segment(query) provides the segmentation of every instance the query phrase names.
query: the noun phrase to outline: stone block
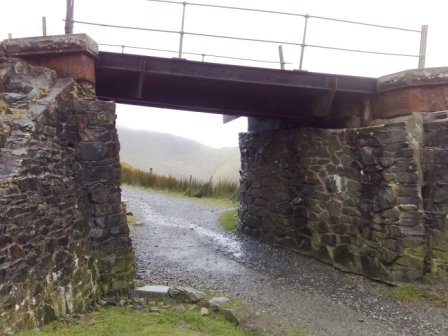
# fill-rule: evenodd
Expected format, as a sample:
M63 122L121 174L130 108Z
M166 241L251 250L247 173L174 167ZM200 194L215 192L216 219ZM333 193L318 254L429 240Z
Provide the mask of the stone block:
M354 256L348 245L337 245L333 250L333 258L334 262L345 267L350 267L354 262Z
M173 287L168 290L168 292L169 296L173 298L178 302L192 303L196 303L204 299L205 299L206 296L204 292L200 291L190 287Z
M425 230L423 224L417 224L419 225L411 226L400 226L400 230L403 236L423 236L425 232Z
M101 142L81 142L79 145L79 151L81 160L86 161L98 161L104 159L108 153L108 150L107 145Z
M360 257L362 273L372 278L376 279L380 279L383 281L390 281L391 277L387 269L374 255L369 252L362 252Z
M401 184L408 185L416 185L418 182L418 176L415 172L411 172L405 173L407 172L401 172L401 174L398 174L397 178L397 182Z
M220 296L222 297L213 297L207 301L209 306L214 310L218 310L226 305L230 302L230 299L227 297Z
M321 240L323 244L331 246L335 246L336 244L336 236L331 234L326 234L321 236Z
M437 213L426 211L425 214L425 225L427 228L442 231L447 231L447 222L446 224L447 217L445 213Z
M168 297L169 295L169 291L170 287L169 286L157 285L146 285L146 286L138 288L135 289L131 291L130 296L132 298L138 298L153 299L157 298Z

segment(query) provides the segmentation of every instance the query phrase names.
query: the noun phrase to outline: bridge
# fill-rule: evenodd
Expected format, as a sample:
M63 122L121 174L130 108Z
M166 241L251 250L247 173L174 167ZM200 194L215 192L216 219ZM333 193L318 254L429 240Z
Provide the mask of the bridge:
M280 118L291 118L306 124L315 125L322 124L322 117L340 114L337 110L347 105L347 101L362 101L366 98L377 93L377 79L308 72L302 70L306 51L310 49L330 50L338 52L377 55L399 58L418 59L418 68L425 68L427 26L422 26L421 30L389 26L289 12L166 0L149 0L145 2L150 10L167 16L174 21L180 17L180 30L168 29L166 25L143 27L83 20L82 13L74 17L74 0L69 0L67 4L65 33L72 34L75 26L86 32L99 28L119 32L126 31L159 36L148 45L126 45L126 41L110 40L104 43L97 41L103 50L120 50L120 53L100 51L95 64L97 97L113 100L120 103L222 114L229 116L227 120L240 116ZM309 31L321 22L351 26L355 28L404 34L420 37L419 54L413 54L394 51L351 48L314 43ZM226 28L217 23L210 27L190 28L189 22L198 20L198 15L217 14L228 20L254 20L256 14L273 20L284 20L296 27L301 38L300 42L284 38L292 35L282 30L278 36L283 36L279 40L269 39L243 31L233 35L216 33L215 28ZM233 51L224 55L209 52L206 47L207 41L244 43L248 50L253 45L262 45L271 50L278 47L279 59L253 59L252 55ZM300 54L297 70L285 71L244 66L235 66L203 61L210 60L227 61L279 66L283 69L294 64L285 61L283 47L291 52ZM178 36L178 49L164 49L158 41ZM156 53L174 57L153 57L130 54L134 51ZM191 38L202 41L200 49L190 43ZM263 22L255 21L255 30L263 31ZM188 60L184 57L201 58L202 62Z
M303 71L290 71L191 61L174 58L164 58L104 52L100 52L95 65L97 95L102 99L110 99L118 103L129 104L240 116L282 118L304 118L314 116L327 116L333 103L355 96L368 96L376 93L376 79L348 76L314 73Z
M49 318L84 310L98 297L97 287L102 295L127 293L134 280L133 254L120 193L119 145L115 125L115 102L246 116L255 121L240 138L241 158L241 201L239 209L239 230L249 235L313 256L338 268L390 283L419 281L427 276L445 278L448 273L448 181L448 68L410 70L377 79L306 72L265 69L145 56L98 52L98 45L85 34L5 40L0 46L0 134L0 231L6 246L0 250L0 260L7 260L0 267L0 315L8 317L0 323L0 331L36 325Z

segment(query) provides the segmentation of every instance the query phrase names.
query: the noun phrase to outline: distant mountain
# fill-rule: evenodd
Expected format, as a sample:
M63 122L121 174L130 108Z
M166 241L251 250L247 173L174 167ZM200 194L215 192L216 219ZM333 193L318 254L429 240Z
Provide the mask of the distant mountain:
M187 178L191 175L195 178L205 181L208 181L212 175L214 180L223 179L239 180L240 158L239 148L233 147L228 147L217 149L204 145L196 141L164 133L160 133L151 131L135 130L118 126L118 131L121 148L120 155L121 161L143 170L148 171L152 168L153 172L158 174L175 176L176 177Z

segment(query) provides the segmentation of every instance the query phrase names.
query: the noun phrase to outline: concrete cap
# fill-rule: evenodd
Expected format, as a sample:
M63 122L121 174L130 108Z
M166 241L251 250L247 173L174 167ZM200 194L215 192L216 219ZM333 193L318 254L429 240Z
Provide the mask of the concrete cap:
M438 67L436 68L429 68L408 70L385 76L378 78L378 92L382 92L421 86L438 85L448 85L448 67Z
M5 39L2 43L5 54L10 57L30 56L37 55L76 53L81 53L89 55L89 56L98 57L98 44L86 34L74 34L70 35L64 35L48 36L24 38L12 39Z

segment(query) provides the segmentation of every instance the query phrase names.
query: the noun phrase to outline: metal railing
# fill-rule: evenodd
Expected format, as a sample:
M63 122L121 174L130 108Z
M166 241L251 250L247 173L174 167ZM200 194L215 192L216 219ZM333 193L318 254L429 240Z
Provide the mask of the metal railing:
M125 48L168 52L177 54L177 57L182 58L183 55L194 55L201 56L203 61L207 57L221 58L266 63L272 63L279 64L283 70L285 64L291 64L284 61L283 56L283 45L300 47L299 66L299 70L302 70L304 61L306 48L316 48L358 53L404 57L418 58L418 68L424 68L426 57L426 45L428 30L428 25L422 25L421 30L397 27L353 21L312 15L268 10L237 7L196 3L183 1L183 2L168 0L146 0L144 1L180 5L182 8L180 30L163 29L117 25L77 20L73 19L73 0L67 0L72 6L67 5L67 10L68 32L72 31L74 23L84 25L88 25L104 27L173 34L179 34L179 45L177 50L160 49L143 47L112 44L101 44L99 45L121 47L123 53ZM186 6L206 7L229 10L241 11L286 16L300 17L304 19L302 37L300 42L245 37L195 32L185 30ZM318 20L323 20L355 25L399 31L421 35L420 36L419 54L400 53L337 47L325 45L309 44L307 42L309 25L311 19ZM203 53L184 52L184 40L185 36L189 36L209 38L233 40L275 44L279 45L279 61L265 60L220 55Z

